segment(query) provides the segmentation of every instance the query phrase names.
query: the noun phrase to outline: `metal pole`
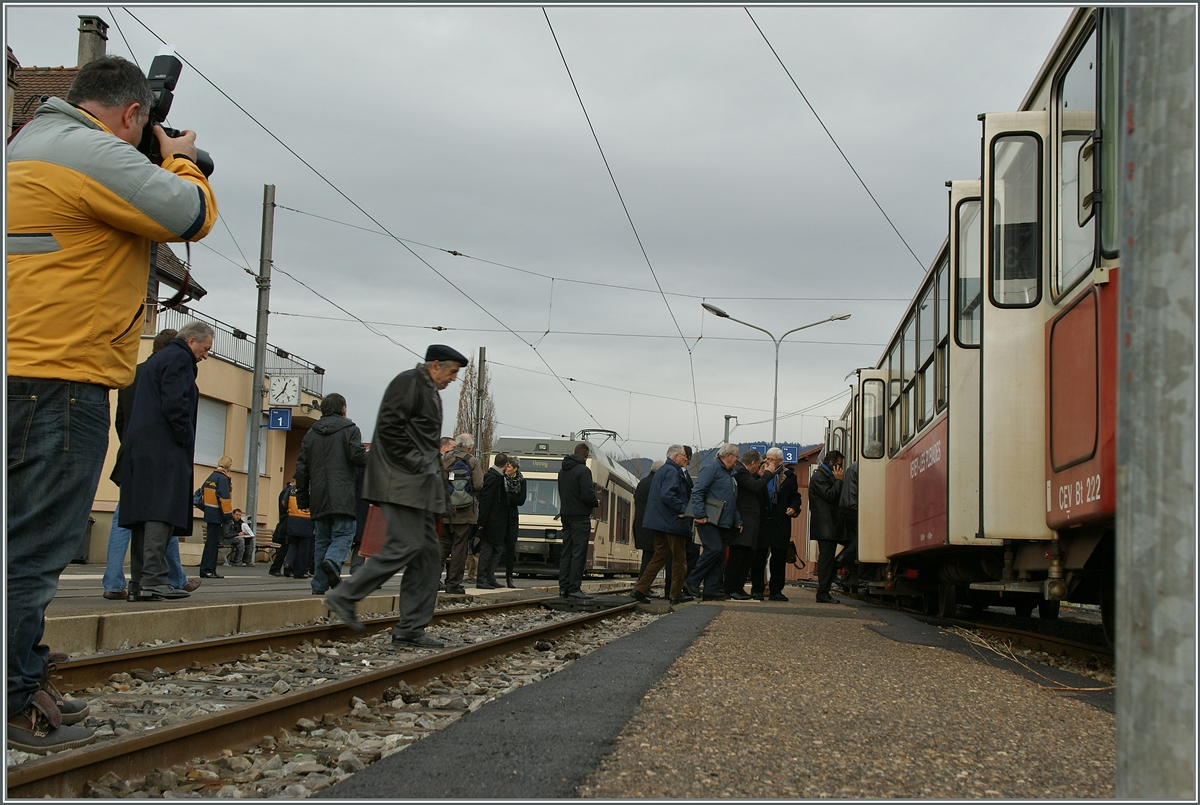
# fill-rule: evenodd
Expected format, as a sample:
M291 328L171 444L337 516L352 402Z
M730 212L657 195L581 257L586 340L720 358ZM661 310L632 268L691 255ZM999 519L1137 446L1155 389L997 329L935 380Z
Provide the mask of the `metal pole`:
M774 390L773 416L772 419L772 435L770 447L776 446L777 428L778 394L779 366L779 351L782 338L774 340L775 348L775 367Z
M729 442L730 434L731 432L730 421L738 418L734 415L725 415L724 420L725 418L724 442L727 443Z
M482 346L479 349L477 372L476 395L476 424L475 428L476 452L476 457L482 461L483 451L483 408L484 374L486 370L486 348Z
M268 324L269 297L273 234L273 215L275 203L275 185L264 185L264 193L259 274L256 280L258 287L258 300L252 387L250 398L250 437L247 473L246 516L253 530L257 528L258 467L262 429L261 420Z
M1124 31L1120 83L1124 90L1118 117L1122 184L1118 208L1121 216L1120 318L1117 424L1116 623L1116 798L1195 801L1196 530L1195 525L1195 285L1196 281L1195 136L1195 7L1136 7L1118 10L1116 22Z

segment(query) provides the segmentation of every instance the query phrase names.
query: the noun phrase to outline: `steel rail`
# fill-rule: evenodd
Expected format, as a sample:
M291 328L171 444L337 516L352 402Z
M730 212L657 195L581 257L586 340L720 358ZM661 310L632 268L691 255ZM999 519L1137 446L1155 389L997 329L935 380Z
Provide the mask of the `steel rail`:
M1017 645L1033 650L1062 655L1085 661L1094 657L1112 664L1115 656L1112 649L1104 645L1085 643L1055 636L1010 627L996 626L973 621L954 618L945 618L891 602L877 596L839 591L838 595L883 607L910 613L936 625L951 625L1012 641Z
M198 665L203 666L238 660L242 655L257 653L264 650L291 650L307 641L348 640L357 634L340 622L321 625L300 627L228 636L197 641L117 652L71 660L56 667L56 684L64 691L71 692L106 683L113 674L143 667L149 670L157 666L170 673ZM516 601L435 611L431 625L538 606L553 596L539 596ZM362 623L371 631L394 625L400 616L389 615L384 617L363 619Z
M282 724L294 724L297 718L349 713L351 697L366 699L381 697L384 691L402 680L415 687L434 677L479 664L543 640L557 637L594 621L633 611L637 604L630 602L517 633L462 647L300 691L163 728L144 735L121 738L96 745L51 755L13 768L7 775L7 797L38 797L71 798L84 796L86 783L110 771L125 779L139 778L157 768L165 768L197 758L214 756L224 749L240 752L252 747Z

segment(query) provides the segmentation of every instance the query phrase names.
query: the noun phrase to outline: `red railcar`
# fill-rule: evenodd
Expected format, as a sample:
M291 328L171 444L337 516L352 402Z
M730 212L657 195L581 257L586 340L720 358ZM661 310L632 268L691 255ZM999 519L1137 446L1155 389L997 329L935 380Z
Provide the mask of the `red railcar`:
M848 408L828 429L826 449L840 449L859 464L859 579L872 592L923 598L929 608L950 614L958 604L1013 606L1019 613L1055 617L1062 600L1100 604L1108 626L1112 624L1119 253L1116 199L1120 28L1111 9L1075 10L1017 111L982 115L981 178L949 183L949 234L876 367L857 371Z

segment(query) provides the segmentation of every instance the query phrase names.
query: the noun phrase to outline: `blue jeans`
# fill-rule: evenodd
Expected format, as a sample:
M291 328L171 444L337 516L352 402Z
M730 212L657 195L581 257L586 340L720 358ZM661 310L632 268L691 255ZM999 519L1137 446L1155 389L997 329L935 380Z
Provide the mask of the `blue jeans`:
M131 531L118 525L119 504L114 509L108 544L106 567L102 582L103 588L110 592L120 592L126 589L126 580L123 569L131 536ZM167 546L166 557L169 585L179 590L186 584L187 578L181 564L177 537L172 536Z
M696 524L696 529L701 541L703 551L687 578L688 583L696 587L701 587L703 595L717 595L721 593L721 580L724 567L724 555L725 541L722 534L729 529L721 529L710 523Z
M44 612L56 593L61 572L75 556L86 527L107 449L110 424L109 390L99 385L63 381L9 377L7 395L7 620L7 703L9 715L22 711L40 688L49 647L41 643L44 630Z
M327 576L320 563L327 558L340 568L349 556L353 539L357 526L356 517L347 515L328 515L314 519L314 566L311 587L314 592L323 594L329 587Z

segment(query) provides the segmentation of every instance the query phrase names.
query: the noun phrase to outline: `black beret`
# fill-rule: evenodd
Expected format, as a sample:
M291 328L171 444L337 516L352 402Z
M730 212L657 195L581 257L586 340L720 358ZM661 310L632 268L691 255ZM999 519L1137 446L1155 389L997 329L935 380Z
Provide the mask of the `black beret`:
M425 362L442 361L453 361L457 363L461 366L465 366L469 363L469 359L456 350L449 346L438 344L428 346L425 356Z

